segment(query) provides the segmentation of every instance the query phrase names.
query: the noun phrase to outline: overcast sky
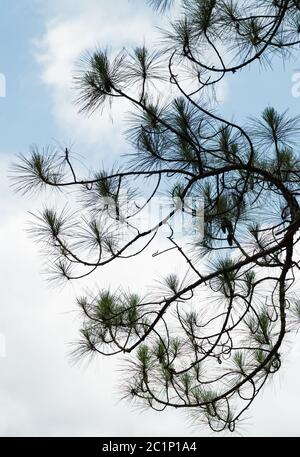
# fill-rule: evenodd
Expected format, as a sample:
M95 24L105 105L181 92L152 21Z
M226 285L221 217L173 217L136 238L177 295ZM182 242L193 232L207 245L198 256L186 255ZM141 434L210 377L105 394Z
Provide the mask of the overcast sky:
M98 359L90 365L73 366L69 359L70 343L77 338L79 323L74 298L87 286L134 286L145 283L143 258L126 268L119 262L104 270L85 284L76 284L58 290L50 287L41 273L42 263L37 248L25 232L29 212L41 205L39 200L12 194L7 177L9 164L19 152L26 153L33 142L43 146L55 142L63 146L73 145L74 150L84 156L89 165L115 161L126 147L122 137L122 107L118 107L112 119L109 115L87 119L78 114L73 104L72 75L76 61L84 50L99 44L117 49L156 40L155 24L159 24L159 18L148 9L142 0L84 0L2 0L0 24L0 73L6 78L6 98L0 98L0 291L0 436L168 436L211 435L206 429L190 428L184 414L172 410L167 413L141 412L120 401L118 361ZM299 377L300 341L291 341L286 359L280 372L257 399L240 431L243 436L252 435L300 435L300 405ZM276 72L264 72L254 69L236 77L231 77L221 89L223 112L238 119L258 113L269 103L280 109L290 108L292 112L299 112L300 98L292 98L292 76L300 64L292 61L284 67L277 62ZM154 261L146 271L149 278L158 268ZM168 266L159 262L160 272L167 271Z

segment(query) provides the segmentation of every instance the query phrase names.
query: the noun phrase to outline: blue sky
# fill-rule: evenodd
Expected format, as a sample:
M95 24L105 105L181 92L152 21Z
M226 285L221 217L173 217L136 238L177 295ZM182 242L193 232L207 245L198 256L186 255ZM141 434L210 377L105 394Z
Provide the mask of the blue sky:
M68 138L68 130L66 135L62 124L53 113L53 85L43 84L42 77L42 68L36 57L40 50L39 45L46 34L47 25L53 20L62 22L66 15L71 12L69 20L76 19L76 8L69 2L65 1L65 8L59 8L59 2L53 2L54 7L50 8L43 0L2 0L2 8L5 14L1 16L0 43L0 72L5 75L7 82L7 99L1 99L1 127L5 133L1 139L1 154L10 153L16 150L26 150L31 143L45 144L54 139L61 141L77 141L81 142L81 138ZM291 78L293 73L300 65L296 60L292 59L284 65L276 58L276 71L266 71L255 66L248 70L230 77L228 81L229 96L223 108L224 112L230 116L232 112L238 119L240 115L253 115L262 111L267 104L273 104L279 109L283 110L289 108L296 113L299 108L299 100L291 96ZM155 23L156 17L150 14L148 7L143 9L150 18L147 22L148 27ZM124 2L129 12L137 6L134 0L130 2ZM141 41L147 37L144 32L140 38L138 33L134 33L134 38ZM86 9L89 10L89 3L94 8L95 1L86 3ZM134 44L135 40L131 39L128 44ZM122 40L115 40L117 45ZM97 35L94 43L98 43Z
M1 5L3 13L0 20L1 24L0 31L1 38L0 47L0 71L5 74L7 85L7 98L1 100L1 128L5 135L2 134L1 143L1 154L10 153L16 150L23 150L34 141L41 142L55 133L55 123L50 113L51 100L48 88L41 84L38 65L34 57L34 48L32 42L35 38L41 36L44 25L42 12L37 9L34 1L26 0L20 0L12 2L4 0Z
M67 357L68 344L77 334L78 322L73 310L77 287L58 291L50 289L40 274L42 259L38 256L36 247L24 231L28 210L34 209L41 202L14 195L10 189L7 177L7 166L19 152L26 153L31 144L47 145L55 140L64 145L75 144L76 151L83 155L88 163L110 162L126 150L121 133L123 108L117 108L112 121L108 115L87 119L78 114L72 103L74 95L71 76L76 61L83 50L98 43L119 47L154 41L153 25L160 20L139 0L114 0L109 4L103 0L13 0L2 0L0 23L0 72L5 75L7 83L7 97L0 99L0 203L1 207L0 248L2 257L0 279L2 299L0 307L0 330L6 341L5 357L0 358L0 435L125 435L189 435L191 432L184 417L173 412L160 416L149 412L141 416L126 405L117 401L116 386L119 380L114 361L98 361L89 368L71 366ZM231 118L233 114L236 120L260 113L268 103L282 110L289 108L295 114L299 113L300 98L292 98L292 74L300 66L300 62L292 60L284 66L277 61L275 71L264 72L258 68L230 77L227 83L225 101L220 110ZM273 386L266 389L249 414L249 420L243 430L243 434L300 434L296 390L300 351L297 344L291 352L291 358ZM101 277L102 283L110 285L112 276L117 276L123 283L134 284L143 268L142 261L134 267L134 277L117 263L115 270L108 269ZM193 429L192 433L200 435L208 432ZM168 272L168 264L161 266Z
M292 97L292 76L300 64L298 55L298 63L294 56L288 61L283 64L282 60L278 58L274 59L274 66L275 70L269 68L265 70L256 64L242 74L238 73L230 77L229 81L230 91L229 99L225 109L226 114L234 113L238 120L239 112L246 117L249 116L259 115L267 105L274 106L277 110L282 111L289 109L291 113L298 114L299 110L300 99Z

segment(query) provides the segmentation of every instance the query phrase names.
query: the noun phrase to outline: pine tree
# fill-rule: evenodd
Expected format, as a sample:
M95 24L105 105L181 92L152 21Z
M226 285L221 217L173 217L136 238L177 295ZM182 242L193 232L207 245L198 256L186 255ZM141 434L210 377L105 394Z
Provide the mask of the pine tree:
M233 430L268 380L279 370L287 334L299 328L300 306L295 294L296 274L299 267L296 245L300 223L299 196L300 167L297 148L300 118L281 113L268 105L260 117L241 123L225 119L214 101L214 92L228 73L237 77L251 65L272 66L278 56L285 60L299 48L300 2L295 0L182 0L178 15L162 33L161 48L154 51L142 46L113 55L105 49L96 49L85 56L80 73L76 77L80 110L89 113L106 108L120 99L127 100L130 111L127 138L134 152L114 170L96 170L88 176L78 177L70 151L33 150L30 155L22 155L14 166L15 185L19 191L29 192L47 187L61 190L78 189L78 204L83 210L72 213L48 208L36 216L32 231L48 248L55 267L55 277L71 281L88 275L117 259L138 256L141 252L152 254L151 247L154 239L163 227L169 229L167 249L155 254L167 256L170 250L176 251L188 268L188 274L181 278L171 272L151 296L140 296L133 292L103 290L95 296L77 298L82 312L81 340L75 352L79 356L102 354L108 355L123 354L129 360L125 395L158 411L169 407L184 408L198 421L205 421L214 431ZM196 214L186 210L186 200L204 200L204 236L194 236L192 246L187 246L172 226L173 217L184 210L192 223ZM162 192L168 194L174 203L169 213L150 227L136 227L134 218ZM173 0L149 0L149 4L163 13L177 5ZM142 208L135 201L151 186L151 192Z

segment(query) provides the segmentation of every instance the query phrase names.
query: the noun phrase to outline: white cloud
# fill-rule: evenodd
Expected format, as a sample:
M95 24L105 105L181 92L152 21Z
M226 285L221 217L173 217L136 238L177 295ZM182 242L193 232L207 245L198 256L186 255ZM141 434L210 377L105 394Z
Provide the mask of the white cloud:
M184 430L185 419L179 413L172 411L160 415L150 411L142 415L124 402L118 402L119 394L118 390L120 373L117 369L119 360L97 358L91 365L73 366L68 357L70 349L69 344L77 339L80 324L75 303L76 296L82 293L82 287L106 287L110 285L115 288L121 285L135 287L139 281L143 281L144 258L125 270L123 262L118 262L84 283L57 290L50 288L40 273L43 259L39 256L37 247L25 232L26 220L30 219L26 211L35 209L42 202L32 199L24 199L8 191L9 184L5 176L9 160L0 157L0 170L4 171L0 178L0 233L1 255L0 274L1 284L0 332L6 339L6 354L4 358L0 357L0 436L180 436L189 435L189 429ZM169 269L166 262L163 269Z
M73 140L82 140L85 144L100 145L109 142L111 154L118 151L123 142L122 132L123 128L121 120L128 105L119 101L113 105L112 111L95 114L91 118L79 114L74 102L76 95L73 78L76 65L84 52L98 46L111 48L118 51L125 47L131 48L144 42L155 47L159 34L155 27L164 23L161 17L153 14L150 8L147 8L143 2L135 0L130 1L116 0L109 2L102 0L88 0L84 2L77 0L70 2L65 0L52 2L46 9L46 29L44 35L35 42L36 48L36 56L41 67L41 79L51 90L53 101L53 115L69 137ZM216 93L217 99L221 103L226 100L228 93L226 81L222 81L218 86Z
M40 204L36 201L25 199L8 191L8 183L3 174L0 178L0 235L1 255L0 274L1 288L0 331L6 338L6 358L0 358L0 436L205 436L210 434L205 427L189 429L185 415L173 410L160 414L149 411L140 413L125 403L118 402L119 394L118 389L120 372L116 369L119 362L114 359L97 358L90 366L72 366L68 357L69 343L77 339L80 322L76 316L75 297L82 293L83 287L106 287L110 285L114 288L120 286L136 288L142 284L151 282L156 270L164 274L170 270L169 256L158 258L145 268L145 259L140 257L137 262L120 261L114 263L86 282L67 286L62 290L51 289L40 274L42 259L38 255L37 247L25 232L26 210L32 210ZM300 395L298 387L299 369L299 345L292 350L289 359L275 378L275 384L267 385L248 413L248 418L241 428L243 436L299 436L299 407ZM0 170L7 171L7 160L1 159Z
M166 414L156 414L150 411L141 415L125 404L117 402L118 374L115 361L98 359L88 368L72 367L67 359L68 343L77 338L79 323L74 313L75 291L80 291L80 285L60 291L50 290L39 274L41 262L33 243L24 232L26 215L24 211L34 209L38 204L34 201L25 200L8 192L8 181L0 175L0 199L1 289L0 330L6 338L6 358L0 358L0 436L7 436L64 436L102 435L111 436L162 436L207 435L208 431L196 429L191 433L184 416L173 410ZM82 51L97 44L108 44L117 47L142 41L145 36L152 40L152 16L135 3L130 3L120 0L109 2L102 0L57 0L46 2L41 0L46 9L47 27L44 36L38 43L38 57L41 65L43 82L49 86L53 99L53 112L58 122L72 139L94 144L109 140L112 134L110 118L85 119L78 115L72 103L74 93L70 90L74 65ZM299 435L299 410L298 367L299 356L296 352L286 371L278 375L282 382L273 389L268 386L249 412L250 419L242 431L246 435ZM133 267L124 269L124 262L117 262L97 276L99 287L137 284L138 280L143 281L144 264L142 257ZM6 172L8 164L1 159L0 170ZM159 258L159 264L166 272L170 267ZM148 278L156 268L154 264L147 272ZM97 279L91 279L90 286L94 285Z
M133 46L147 42L152 41L154 37L153 19L149 11L145 15L145 10L138 6L136 2L126 2L122 0L116 0L112 2L88 0L84 2L75 1L71 3L67 1L59 3L59 7L54 8L59 2L54 2L46 12L47 21L46 30L42 38L36 41L36 55L41 67L41 77L43 82L51 88L53 99L53 113L59 124L73 140L82 140L88 144L101 144L111 138L113 130L114 142L120 143L122 139L120 133L120 121L125 108L121 105L115 106L111 114L114 120L114 125L112 125L110 114L94 115L91 119L78 114L78 108L74 104L75 94L73 80L74 70L83 52L90 49L94 49L97 45L114 49L119 51L125 46Z

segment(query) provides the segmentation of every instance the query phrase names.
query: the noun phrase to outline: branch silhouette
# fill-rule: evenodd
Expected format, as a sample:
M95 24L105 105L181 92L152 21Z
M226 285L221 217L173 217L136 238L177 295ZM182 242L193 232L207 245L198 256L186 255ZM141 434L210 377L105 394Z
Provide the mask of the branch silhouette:
M71 151L60 152L50 148L41 151L35 146L29 156L21 155L13 168L14 185L19 192L30 193L47 187L61 190L76 189L80 211L72 213L49 208L36 216L31 232L46 248L53 261L54 278L68 280L83 278L119 258L126 259L150 252L149 256L167 256L176 251L189 272L182 279L171 272L150 296L141 297L134 293L103 290L95 296L77 298L82 312L81 339L75 350L75 356L124 354L128 363L125 373L127 379L124 395L157 410L173 407L189 410L195 420L206 423L214 431L235 430L236 425L269 379L280 369L285 337L299 326L300 306L294 292L299 261L295 247L300 224L299 193L300 166L297 149L300 129L300 119L267 106L259 119L253 118L241 125L223 117L214 102L215 92L228 73L237 74L252 65L271 66L276 56L286 59L300 48L300 10L299 1L283 0L270 1L184 0L179 15L162 34L161 50L153 52L144 46L112 56L106 49L98 49L85 55L75 78L79 94L78 103L82 112L91 113L121 99L126 100L131 110L127 138L134 152L114 170L98 170L87 176L78 176ZM173 206L149 227L137 225L136 218L164 193L170 196ZM172 226L174 218L183 212L197 232L189 247ZM204 227L197 226L197 211L187 205L190 199L204 202ZM170 230L166 236L167 246L153 253L150 248L162 228ZM161 12L165 12L177 2L162 0L149 0L149 4ZM148 192L142 204L137 200Z

